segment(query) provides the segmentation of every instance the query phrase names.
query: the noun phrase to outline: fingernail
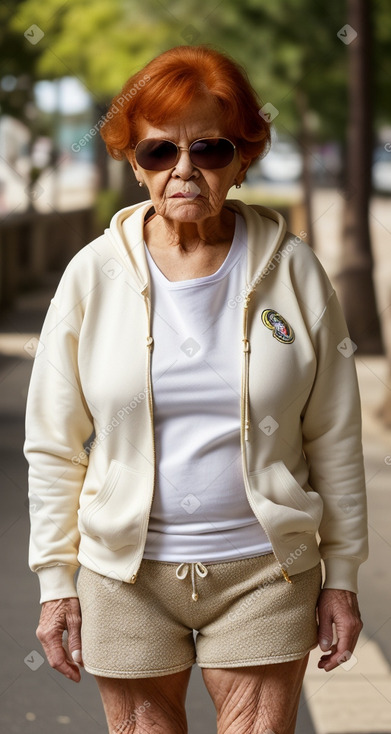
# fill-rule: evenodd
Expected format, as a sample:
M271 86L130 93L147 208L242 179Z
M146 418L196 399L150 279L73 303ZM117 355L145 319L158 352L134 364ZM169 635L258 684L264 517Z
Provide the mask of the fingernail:
M72 657L75 662L80 663L81 663L81 650L76 650L72 652Z
M320 646L326 650L330 648L331 644L330 641L324 638L320 640Z

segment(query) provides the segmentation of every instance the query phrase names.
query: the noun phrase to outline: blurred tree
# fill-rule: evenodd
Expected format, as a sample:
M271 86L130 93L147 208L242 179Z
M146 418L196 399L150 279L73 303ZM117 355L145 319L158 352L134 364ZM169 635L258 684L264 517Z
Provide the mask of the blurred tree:
M303 153L305 198L308 212L309 241L314 244L311 197L312 187L311 174L312 136L315 132L317 139L342 138L345 114L344 89L345 82L343 49L335 34L344 19L343 8L338 4L330 11L329 1L320 0L315 4L310 0L247 0L240 4L233 0L228 0L212 9L206 0L190 0L184 5L182 0L172 0L167 6L158 0L144 0L142 5L134 0L126 3L121 0L96 0L92 6L87 0L70 0L64 5L62 0L24 0L13 26L21 31L35 23L45 34L37 46L37 68L43 77L72 74L81 78L97 101L106 104L127 78L161 51L182 43L209 43L232 54L248 71L251 80L263 100L271 102L278 113L274 123L283 135L297 139Z
M371 5L372 15L373 37L374 41L372 49L373 62L372 67L372 75L373 91L372 98L373 102L374 118L377 124L381 124L390 125L391 115L391 100L390 89L391 67L391 19L390 4L389 0L372 0Z
M373 50L374 82L374 103L376 119L390 130L391 110L390 80L391 76L391 17L389 0L374 0L374 36L376 40ZM390 309L386 308L383 314L383 332L386 352L388 359L388 384L391 384L391 318ZM384 392L384 400L377 413L378 417L391 429L391 391L385 387ZM388 287L386 303L390 305L391 287L391 281L388 277ZM388 150L391 161L390 143L391 139L389 135L388 144ZM387 279L387 270L385 270L383 278Z
M44 4L37 0L25 0L12 20L12 28L22 34L33 25L38 28L42 38L35 46L37 79L53 79L63 76L74 76L83 84L93 100L94 116L98 121L106 111L111 98L118 91L129 76L134 73L160 51L162 44L168 47L173 44L169 42L172 32L167 11L161 6L147 0L145 7L134 0L127 2L120 0L97 0L92 4L87 0L69 0L65 4L60 0L47 0ZM108 159L101 136L95 135L91 144L95 146L95 155L99 170L101 188L106 189L108 182ZM143 195L130 173L126 164L122 164L123 178L123 200L120 204L141 200Z
M227 0L211 8L209 0L174 0L162 2L158 0L97 0L92 4L87 0L24 0L19 0L12 24L13 32L20 36L33 24L39 27L45 35L29 51L33 53L35 69L40 78L54 78L66 75L77 76L87 88L99 109L103 109L129 76L159 53L175 45L208 43L229 53L243 65L263 100L271 102L279 111L274 123L279 132L298 140L312 136L318 141L334 139L344 141L346 133L347 107L346 102L347 80L346 47L337 36L337 32L346 22L346 3L323 0L274 0L272 4L267 0ZM377 22L383 46L390 45L391 32L388 0L374 0L378 8ZM379 91L384 91L386 78L391 70L379 51L383 80L379 85Z
M343 29L346 24L347 4L325 0L246 0L225 0L214 7L206 0L143 0L142 4L133 0L68 0L64 5L63 0L25 0L19 4L12 26L21 33L35 23L45 34L35 46L37 71L43 77L70 75L78 76L89 89L94 100L104 108L128 77L160 52L175 45L208 43L229 53L243 65L264 102L270 102L276 110L274 124L279 133L297 140L303 152L305 197L308 210L309 229L312 229L311 198L312 185L311 172L312 140L339 140L349 152L346 156L348 171L345 184L348 188L339 192L346 202L345 237L349 239L352 256L366 261L365 295L374 306L369 235L367 224L370 169L368 165L368 152L372 136L347 134L347 56L358 58L358 48L364 50L361 67L351 65L351 75L358 91L361 77L364 85L360 96L350 91L352 103L350 130L368 94L367 29L355 15L350 25L361 23L359 37L347 45L344 41ZM373 0L381 48L376 50L381 63L374 88L375 107L390 75L390 61L385 59L380 49L389 49L391 34L388 0ZM371 307L373 318L371 326L363 328L362 313L356 309L362 293L353 301L352 289L357 287L357 280L351 279L346 304L352 306L348 312L349 326L353 334L356 324L360 325L359 347L376 351L379 341L376 309ZM353 167L352 140L355 144L366 145L365 149L355 148L355 158L363 157L360 173ZM363 228L357 227L353 212L353 202L363 203L360 215ZM353 4L369 7L367 0L350 0ZM353 184L357 190L354 198L351 191ZM368 343L370 330L372 335L372 347ZM365 126L368 131L369 107ZM313 232L308 239L314 244ZM355 249L354 238L360 243ZM359 203L354 210L358 215Z
M349 71L349 94L345 197L346 197L343 220L341 263L337 279L341 287L341 298L351 337L361 351L369 354L383 352L381 333L372 274L373 262L369 224L369 206L371 191L371 179L372 153L374 145L373 116L372 31L372 21L369 3L365 0L348 0L348 24L346 28L346 40L348 47Z
M31 45L21 33L13 29L11 21L21 4L21 0L16 0L12 6L4 3L0 4L0 113L17 119L25 125L30 131L30 138L26 158L31 151L35 141L41 135L51 133L51 127L50 120L39 114L34 102L33 85L36 74L35 64L37 57L34 53ZM29 187L31 192L41 170L31 165L29 172ZM15 161L9 157L3 161L6 166L14 167ZM30 199L30 208L32 208L33 193Z
M330 3L323 0L314 3L310 0L274 0L272 4L264 0L249 0L241 7L241 43L245 50L244 65L251 71L256 87L260 90L264 99L270 100L279 113L275 120L276 128L285 136L295 140L301 149L303 161L303 183L305 203L307 212L307 232L310 245L315 246L312 206L313 178L313 140L343 139L346 108L344 101L344 88L346 81L344 71L344 54L335 32L343 21L343 7L334 5L331 12ZM241 56L237 47L237 58ZM324 166L319 160L317 165Z
M13 8L2 3L0 7L0 109L2 115L10 115L24 122L28 120L29 105L33 102L32 87L32 80L34 73L35 59L31 51L31 47L20 33L12 29L10 22L14 16L15 8L21 5L21 0L16 0Z

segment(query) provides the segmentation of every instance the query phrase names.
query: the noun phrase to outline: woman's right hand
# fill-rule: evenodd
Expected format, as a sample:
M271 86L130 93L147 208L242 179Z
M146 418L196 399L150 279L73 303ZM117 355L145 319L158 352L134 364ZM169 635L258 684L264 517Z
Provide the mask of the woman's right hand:
M81 676L78 663L82 666L81 647L81 613L79 599L75 597L43 602L38 628L36 631L36 635L42 645L50 665L68 678L76 682L80 682ZM66 629L68 633L67 650L63 645L63 633Z

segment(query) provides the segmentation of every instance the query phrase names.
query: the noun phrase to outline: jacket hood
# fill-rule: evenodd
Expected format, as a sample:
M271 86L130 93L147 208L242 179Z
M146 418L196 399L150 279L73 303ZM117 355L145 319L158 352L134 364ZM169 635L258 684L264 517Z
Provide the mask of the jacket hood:
M285 236L287 227L285 220L281 214L274 210L260 205L248 205L239 200L233 199L227 199L225 205L232 210L242 215L246 223L248 242L258 242L255 248L248 247L247 258L247 285L249 292L254 289L276 254ZM142 291L149 283L149 272L144 247L144 217L153 205L152 200L148 200L122 209L113 216L109 227L105 231L115 246L122 260L131 272L135 281Z

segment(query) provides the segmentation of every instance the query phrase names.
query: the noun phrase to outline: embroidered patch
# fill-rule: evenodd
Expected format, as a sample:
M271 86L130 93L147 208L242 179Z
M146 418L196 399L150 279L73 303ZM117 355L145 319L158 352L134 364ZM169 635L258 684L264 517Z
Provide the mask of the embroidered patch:
M261 317L262 321L266 327L273 331L273 336L280 342L288 344L293 342L295 338L294 331L287 321L277 311L270 309L266 309L262 312Z

